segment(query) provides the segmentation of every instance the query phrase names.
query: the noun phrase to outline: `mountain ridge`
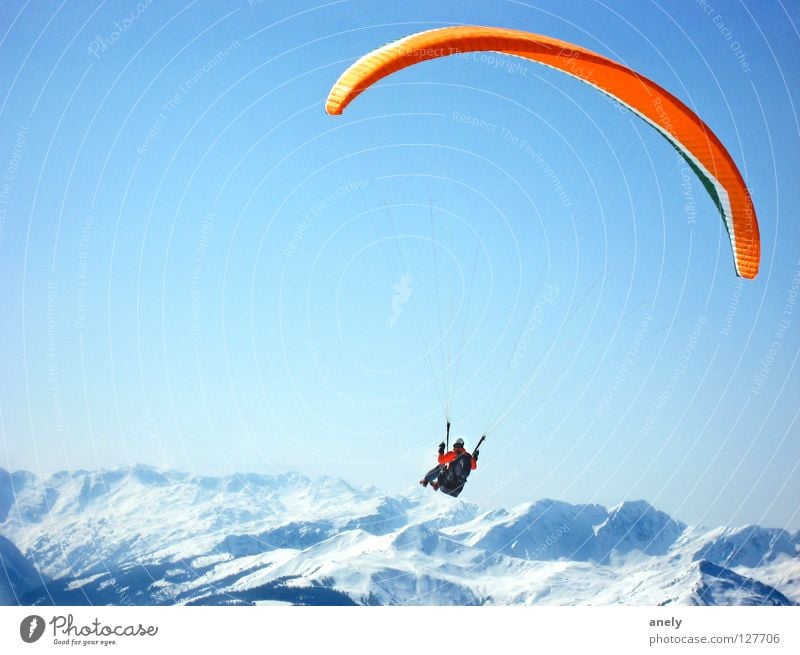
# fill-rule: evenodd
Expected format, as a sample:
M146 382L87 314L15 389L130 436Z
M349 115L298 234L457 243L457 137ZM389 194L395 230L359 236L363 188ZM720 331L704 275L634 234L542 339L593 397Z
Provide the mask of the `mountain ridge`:
M609 509L596 504L575 505L550 498L483 512L469 500L451 498L414 486L391 495L326 476L313 480L297 472L269 475L247 473L222 476L202 476L137 464L98 471L61 471L41 479L31 473L0 471L0 533L35 570L38 589L15 589L22 604L120 602L122 595L135 604L292 602L354 604L796 604L800 598L800 533L757 526L707 529L688 526L642 500L625 501ZM0 558L10 560L27 581L32 574L7 547L0 550Z

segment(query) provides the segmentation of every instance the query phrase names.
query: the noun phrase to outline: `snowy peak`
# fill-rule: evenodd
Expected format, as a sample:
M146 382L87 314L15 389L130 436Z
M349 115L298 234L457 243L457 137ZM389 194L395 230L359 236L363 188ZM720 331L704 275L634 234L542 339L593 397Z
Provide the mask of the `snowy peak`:
M596 547L595 560L606 563L613 554L625 555L633 551L638 551L647 555L664 555L686 529L686 525L674 520L667 514L657 510L643 500L625 502L609 511L606 520L596 528Z
M0 524L6 521L37 522L47 513L58 498L58 490L44 483L32 473L25 471L18 471L9 474L7 471L0 469Z
M169 485L171 480L150 467L138 465L132 467L121 467L93 472L79 470L71 472L63 471L54 474L45 480L27 471L17 471L12 474L0 469L0 523L10 518L15 518L22 524L41 522L48 513L70 511L80 514L90 505L102 498L113 494L133 481L142 486ZM15 509L14 516L9 516L12 505Z
M374 512L362 517L354 518L345 524L344 529L362 529L367 532L376 535L382 535L392 533L408 524L408 516L402 504L393 498L385 498L379 502Z
M274 491L280 490L286 492L297 489L309 487L312 483L309 479L296 473L274 476L251 473L235 474L223 477L203 477L190 480L197 481L206 488L233 493L240 493Z
M783 594L773 587L748 577L743 576L706 560L700 560L697 565L697 571L699 579L694 588L690 604L705 605L786 606L796 604Z
M428 556L438 556L446 558L456 552L463 550L464 546L457 542L442 535L439 531L424 525L416 524L401 530L392 541L392 547L396 550L404 552L418 552Z
M772 562L781 557L800 558L800 544L787 530L762 528L758 526L746 526L741 528L723 530L717 537L703 545L694 556L695 560L703 559L727 567L743 566L753 568Z
M130 476L144 486L166 486L172 481L163 473L151 467L139 464L136 464L130 471Z
M83 470L57 472L45 480L27 471L17 471L12 474L0 469L0 524L10 518L10 510L14 506L16 520L23 525L40 522L51 512L60 515L72 514L77 516L86 512L90 507L120 500L119 493L129 498L143 493L149 498L169 489L177 493L191 489L196 504L239 495L246 497L274 498L274 494L309 493L313 485L312 481L296 473L273 476L254 474L238 474L222 477L192 476L184 473L137 464L90 472ZM333 486L332 477L326 484Z
M531 560L555 560L562 559L608 563L613 555L626 555L634 550L648 555L664 555L687 527L654 508L644 501L627 502L609 511L598 505L572 505L568 503L546 499L532 503L521 505L508 512L490 512L472 523L466 539L472 545L515 557Z

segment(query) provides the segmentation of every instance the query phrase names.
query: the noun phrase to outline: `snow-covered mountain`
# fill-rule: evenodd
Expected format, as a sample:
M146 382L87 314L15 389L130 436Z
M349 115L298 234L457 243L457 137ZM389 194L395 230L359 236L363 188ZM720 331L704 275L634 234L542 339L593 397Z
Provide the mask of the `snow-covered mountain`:
M44 480L28 472L0 473L0 604L232 604L278 602L310 604L714 604L783 605L800 603L800 534L754 526L708 530L684 525L642 501L626 502L612 509L547 500L482 513L474 503L414 487L390 496L374 488L356 488L337 478L309 479L296 473L274 476L247 474L213 478L138 466L93 472L60 472Z

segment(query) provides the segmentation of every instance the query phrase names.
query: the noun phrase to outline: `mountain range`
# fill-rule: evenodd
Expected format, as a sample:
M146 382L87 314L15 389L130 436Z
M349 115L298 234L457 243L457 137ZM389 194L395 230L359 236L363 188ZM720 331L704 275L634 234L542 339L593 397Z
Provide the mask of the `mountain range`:
M596 504L574 504L546 499L522 504L511 509L480 510L477 504L413 486L390 495L373 487L359 488L333 476L310 479L297 473L278 475L239 474L220 477L201 476L138 465L107 470L60 472L44 479L26 471L0 471L0 604L115 605L189 604L440 605L615 605L796 605L800 600L800 533L752 525L709 529L686 525L639 499L608 509Z

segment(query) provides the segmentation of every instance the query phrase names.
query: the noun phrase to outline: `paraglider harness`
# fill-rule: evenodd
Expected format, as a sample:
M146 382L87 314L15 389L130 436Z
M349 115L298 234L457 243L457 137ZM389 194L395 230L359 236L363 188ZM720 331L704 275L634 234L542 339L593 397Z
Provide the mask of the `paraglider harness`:
M460 494L470 474L472 466L472 461L487 436L483 435L472 453L464 452L451 462L445 465L439 478L440 490L448 495L456 497ZM449 429L450 425L448 421L447 428L447 440L449 443Z
M471 471L471 465L472 459L469 453L465 452L451 462L445 465L439 480L440 490L449 495L457 495L463 488Z

